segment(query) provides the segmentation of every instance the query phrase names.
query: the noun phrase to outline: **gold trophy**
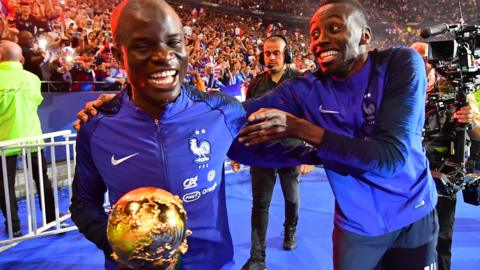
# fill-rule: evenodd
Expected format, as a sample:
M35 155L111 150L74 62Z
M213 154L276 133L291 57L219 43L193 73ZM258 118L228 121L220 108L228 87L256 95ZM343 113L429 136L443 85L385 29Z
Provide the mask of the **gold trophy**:
M175 269L179 259L188 249L186 237L192 233L186 226L187 216L181 200L163 189L151 187L143 187L131 191L121 197L113 207L108 219L107 230L107 237L113 251L112 257L121 265L135 269L155 269L170 270Z

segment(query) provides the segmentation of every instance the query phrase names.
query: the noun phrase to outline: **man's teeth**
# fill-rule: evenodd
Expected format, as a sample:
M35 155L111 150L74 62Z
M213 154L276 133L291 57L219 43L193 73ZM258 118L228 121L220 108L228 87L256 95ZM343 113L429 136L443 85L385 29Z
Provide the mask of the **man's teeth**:
M168 70L166 71L158 72L150 75L149 78L149 82L152 84L161 85L165 85L172 84L174 81L177 74L177 71L173 70Z
M325 51L320 54L320 57L323 58L329 57L332 56L336 56L338 53L338 51L332 50L328 50L330 51Z
M174 70L166 70L168 71L164 71L156 73L150 75L150 77L155 79L160 78L164 78L169 76L173 76L176 75L177 72Z
M173 82L175 78L176 77L170 76L166 77L163 77L163 79L152 79L154 78L149 79L150 82L157 85L169 84L173 83Z

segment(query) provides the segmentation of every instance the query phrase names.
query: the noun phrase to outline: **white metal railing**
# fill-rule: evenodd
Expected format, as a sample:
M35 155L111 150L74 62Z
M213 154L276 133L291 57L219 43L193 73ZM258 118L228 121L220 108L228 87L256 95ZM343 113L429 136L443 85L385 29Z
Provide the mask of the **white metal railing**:
M70 213L60 216L59 205L58 182L59 182L57 155L61 151L65 151L66 180L68 188L69 200L72 194L72 169L75 165L75 145L76 141L71 139L77 134L71 134L70 130L56 132L43 134L38 136L0 142L1 167L3 174L3 182L6 211L6 223L8 235L8 239L0 241L0 253L21 241L42 236L57 234L77 229L75 226L71 225L64 226L64 221L70 217ZM20 156L23 163L23 174L25 181L28 232L25 236L14 237L12 229L12 216L10 204L8 178L6 156L6 151L10 149L20 149ZM45 188L43 176L42 149L48 149L51 157L51 161L49 166L51 170L51 180L55 213L55 220L47 223L46 213L45 192ZM37 153L39 184L37 188L41 207L41 225L37 224L35 201L35 192L33 186L32 153ZM70 148L73 146L73 156Z

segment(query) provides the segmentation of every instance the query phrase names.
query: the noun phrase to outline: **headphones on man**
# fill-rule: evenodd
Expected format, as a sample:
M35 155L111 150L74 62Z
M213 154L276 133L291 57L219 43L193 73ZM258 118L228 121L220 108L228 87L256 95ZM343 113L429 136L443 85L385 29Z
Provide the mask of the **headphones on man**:
M276 37L280 38L284 41L286 45L284 49L284 60L285 64L289 64L293 63L294 57L291 49L286 38L282 35L280 35L276 34L269 37L264 40L264 44L270 39ZM262 51L259 56L259 63L263 66L265 66L265 62L263 50Z

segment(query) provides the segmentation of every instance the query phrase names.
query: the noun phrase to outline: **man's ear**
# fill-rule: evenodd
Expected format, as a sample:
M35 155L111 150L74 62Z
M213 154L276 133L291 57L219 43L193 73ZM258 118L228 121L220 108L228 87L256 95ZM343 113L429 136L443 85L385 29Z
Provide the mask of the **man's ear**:
M120 68L124 69L125 67L123 60L123 55L121 50L122 49L116 46L118 45L115 45L111 47L112 54L118 63Z
M372 36L372 32L370 27L368 26L364 26L362 30L362 35L360 41L360 45L366 45L370 43Z

